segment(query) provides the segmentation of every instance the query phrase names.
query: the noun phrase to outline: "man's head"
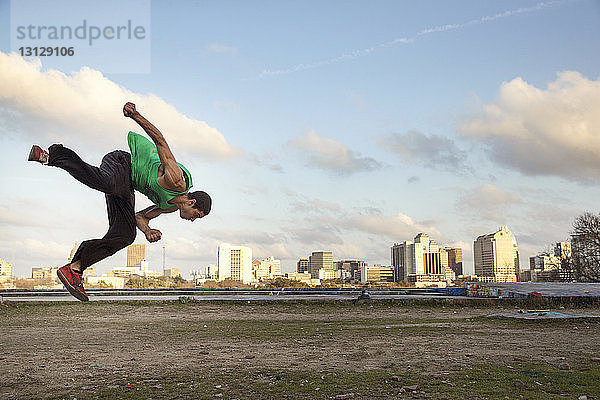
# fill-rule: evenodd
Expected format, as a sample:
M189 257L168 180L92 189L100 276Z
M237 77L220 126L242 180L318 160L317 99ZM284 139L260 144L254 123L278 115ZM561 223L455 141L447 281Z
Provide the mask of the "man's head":
M180 212L180 217L187 220L193 221L198 218L202 218L210 213L212 202L211 198L206 192L202 191L196 191L194 192L188 192L186 201L182 202L182 204L178 207Z

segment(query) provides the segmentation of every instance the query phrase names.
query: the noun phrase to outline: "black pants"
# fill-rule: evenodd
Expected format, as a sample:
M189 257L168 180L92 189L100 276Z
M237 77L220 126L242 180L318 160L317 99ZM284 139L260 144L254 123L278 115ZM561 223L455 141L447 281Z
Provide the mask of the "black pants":
M82 270L128 246L133 242L136 236L135 205L135 198L131 175L131 165L130 154L124 151L117 150L104 155L100 167L92 166L86 163L73 151L61 145L56 144L49 147L49 165L58 167L66 171L76 179L91 188L105 193L107 207L109 227L108 232L100 239L83 241L73 257L73 262L80 260Z

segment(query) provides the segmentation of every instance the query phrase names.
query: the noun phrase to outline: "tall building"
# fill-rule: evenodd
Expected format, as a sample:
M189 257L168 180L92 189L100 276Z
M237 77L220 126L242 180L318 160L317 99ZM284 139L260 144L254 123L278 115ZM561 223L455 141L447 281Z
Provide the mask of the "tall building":
M252 252L251 248L242 246L236 246L226 243L220 243L218 250L218 279L221 281L228 278L248 284L252 283Z
M571 242L556 242L554 250L554 255L559 258L560 262L559 277L560 281L569 282L573 282L575 278L572 261L572 249Z
M411 241L405 241L402 243L395 243L391 249L391 264L395 271L395 274L397 281L402 281L407 279L408 271L412 266L414 249L413 242Z
M310 273L313 278L319 278L319 270L323 269L327 271L333 271L333 256L331 251L319 251L313 252L309 259Z
M516 282L519 275L519 256L518 249L515 237L506 226L502 226L497 232L479 236L474 243L474 270L479 279L483 281L500 282Z
M391 249L391 263L394 270L396 281L400 282L404 280L425 285L429 282L437 285L441 282L445 282L453 279L453 275L447 271L448 259L448 255L446 249L440 249L439 245L425 233L420 233L415 236L414 241L405 241L401 243L395 243Z
M308 259L299 259L298 263L297 264L297 271L298 273L302 273L309 272L310 270L310 263Z
M136 267L136 265L142 261L146 260L146 244L132 244L127 247L127 260L126 267Z
M454 247L445 247L444 249L447 255L447 266L451 271L446 270L447 279L449 275L454 275L454 279L460 275L463 275L463 253L462 248Z

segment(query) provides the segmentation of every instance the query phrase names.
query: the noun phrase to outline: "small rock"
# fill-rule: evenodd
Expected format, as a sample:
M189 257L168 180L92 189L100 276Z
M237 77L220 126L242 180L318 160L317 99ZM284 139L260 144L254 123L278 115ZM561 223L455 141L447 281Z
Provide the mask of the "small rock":
M400 382L400 377L395 375L390 378L392 382L393 381L396 382Z
M335 396L335 399L338 400L350 399L351 398L354 396L354 393L348 393L346 394L340 394Z
M591 357L590 361L595 362L600 362L600 358L596 357L592 358Z
M558 369L561 370L570 370L571 368L570 364L566 362L562 362L558 364Z
M586 395L581 395L583 396L579 396L578 399L579 400L588 400L588 396Z
M218 397L220 397L218 398L223 397L223 394L222 393L218 393L213 396Z
M525 388L525 384L520 380L519 379L515 379L514 381L513 379L513 385L518 388L521 389Z
M246 354L245 359L253 359L256 357L252 355L247 355Z

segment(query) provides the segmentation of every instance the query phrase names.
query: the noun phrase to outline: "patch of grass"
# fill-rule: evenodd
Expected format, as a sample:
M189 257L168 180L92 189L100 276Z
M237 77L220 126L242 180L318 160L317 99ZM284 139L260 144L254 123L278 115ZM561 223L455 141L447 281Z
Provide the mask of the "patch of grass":
M532 363L525 363L513 367L490 364L477 366L454 375L457 380L467 382L469 390L473 390L480 396L491 399L501 399L505 396L512 398L519 398L535 400L542 398L546 399L577 398L582 395L590 396L600 393L600 366L584 367L572 370L561 370L548 364Z
M431 376L416 372L404 372L382 369L359 371L323 370L319 371L258 369L254 370L205 368L193 364L186 370L174 374L156 377L130 378L101 383L90 383L67 394L78 399L160 399L183 398L212 399L218 398L231 399L328 399L341 395L345 398L357 399L400 398L461 399L481 398L490 400L501 399L545 399L576 398L581 395L592 395L600 392L600 367L563 371L545 364L530 363L513 367L485 364L477 365L462 371L444 373L440 376ZM63 398L65 393L57 393L54 398Z

